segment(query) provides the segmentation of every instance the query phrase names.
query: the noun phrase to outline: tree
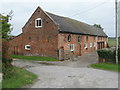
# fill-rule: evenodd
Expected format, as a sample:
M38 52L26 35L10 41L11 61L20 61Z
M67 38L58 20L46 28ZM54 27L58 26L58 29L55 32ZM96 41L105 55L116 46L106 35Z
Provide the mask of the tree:
M14 71L13 67L11 63L12 62L12 58L10 57L9 48L9 44L8 39L9 41L9 35L12 29L11 26L10 21L12 18L12 12L9 13L9 14L5 16L1 14L0 15L0 20L1 26L0 27L2 35L1 38L2 36L2 70L4 80L6 78L11 78L9 77L13 76Z
M0 14L0 25L1 23L0 28L2 32L3 33L0 32L2 34L2 38L8 40L9 39L9 35L12 30L12 26L11 28L12 25L9 23L12 18L13 15L11 14L14 12L11 11L8 15L4 16L5 15Z
M99 24L94 24L94 27L100 28L102 30L105 28L101 28L103 27Z

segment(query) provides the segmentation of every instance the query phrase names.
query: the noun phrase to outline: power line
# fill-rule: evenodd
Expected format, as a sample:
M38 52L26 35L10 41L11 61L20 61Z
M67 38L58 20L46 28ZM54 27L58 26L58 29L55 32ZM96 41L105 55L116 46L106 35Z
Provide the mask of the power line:
M102 3L97 5L93 7L89 8L77 13L70 16L69 17L77 16L78 15L82 13L86 13L88 11L95 9L100 6L106 4L108 2L104 2Z

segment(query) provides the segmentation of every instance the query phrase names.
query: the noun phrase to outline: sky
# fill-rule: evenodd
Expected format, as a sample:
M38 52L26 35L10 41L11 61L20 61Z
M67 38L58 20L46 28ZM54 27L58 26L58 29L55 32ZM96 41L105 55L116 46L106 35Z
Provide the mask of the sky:
M13 17L11 22L13 26L13 30L11 34L13 35L17 35L21 33L22 33L22 28L30 17L37 7L39 6L44 10L60 16L71 17L69 18L75 19L79 21L81 21L91 25L98 24L99 24L104 28L104 32L110 37L114 37L115 35L115 5L114 1L116 0L2 0L0 7L0 13L4 14L4 15L8 14L12 9L13 13Z

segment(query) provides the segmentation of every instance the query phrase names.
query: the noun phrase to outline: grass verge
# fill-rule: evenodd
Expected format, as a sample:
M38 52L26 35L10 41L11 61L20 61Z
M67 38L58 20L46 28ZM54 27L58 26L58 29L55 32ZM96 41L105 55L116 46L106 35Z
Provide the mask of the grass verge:
M33 82L37 77L38 76L34 74L25 70L20 68L14 67L15 71L14 77L13 75L12 77L8 79L4 79L2 82L2 88L20 88L28 84L32 84Z
M30 60L43 61L59 61L55 58L49 57L35 56L25 56L15 55L10 55L14 58L17 59Z
M91 67L104 70L115 71L116 72L120 72L120 69L117 68L119 68L117 64L105 63L99 63L95 64L91 64Z

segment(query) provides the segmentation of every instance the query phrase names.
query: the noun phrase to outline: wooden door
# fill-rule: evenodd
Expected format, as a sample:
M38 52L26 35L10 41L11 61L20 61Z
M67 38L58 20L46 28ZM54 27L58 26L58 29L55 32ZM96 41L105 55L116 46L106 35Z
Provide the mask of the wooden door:
M59 49L59 60L64 60L64 48L63 47Z

